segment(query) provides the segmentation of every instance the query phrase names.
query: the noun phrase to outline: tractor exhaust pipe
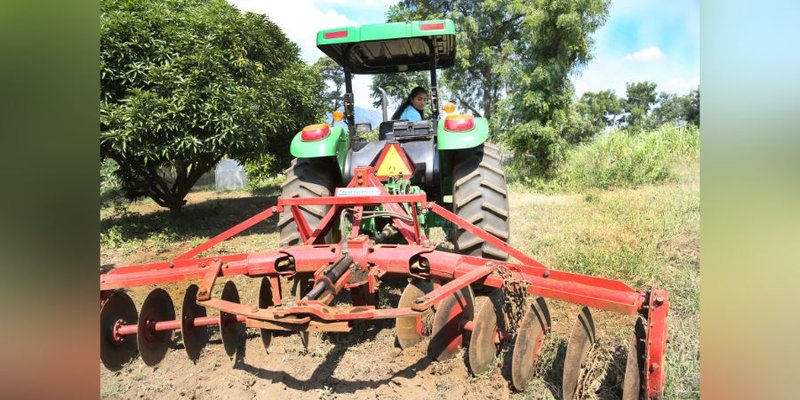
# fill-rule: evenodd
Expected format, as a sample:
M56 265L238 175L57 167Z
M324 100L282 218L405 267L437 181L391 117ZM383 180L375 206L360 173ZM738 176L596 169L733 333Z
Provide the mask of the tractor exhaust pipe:
M387 107L387 101L386 96L387 96L386 92L382 87L378 87L378 89L381 93L381 99L382 117L382 121L386 121L388 120Z

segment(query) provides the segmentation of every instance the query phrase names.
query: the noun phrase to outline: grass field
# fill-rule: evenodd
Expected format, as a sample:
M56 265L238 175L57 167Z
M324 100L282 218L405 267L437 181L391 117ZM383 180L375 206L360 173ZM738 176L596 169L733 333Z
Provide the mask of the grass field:
M510 192L511 217L511 244L542 262L557 269L620 280L638 289L655 284L670 290L670 304L666 399L699 398L699 328L700 324L699 295L700 288L699 237L700 233L699 168L696 152L691 150L659 159L665 167L659 177L629 185L607 184L574 184L579 178L583 182L595 182L585 174L574 174L579 168L572 164L571 184L552 187L545 195L514 183ZM254 191L217 192L205 191L191 193L182 219L175 220L149 200L114 205L108 202L101 209L101 265L107 266L160 260L174 256L274 203L279 188L273 186ZM581 398L616 398L624 371L628 336L632 329L632 319L598 311L596 315L599 343L591 352L580 387ZM567 335L579 307L552 303L554 330L541 355L534 384L525 393L511 393L506 386L498 389L512 398L560 398L560 376ZM278 247L274 218L221 245L219 252L239 252ZM580 158L588 163L591 158L581 153ZM110 384L104 376L103 387Z

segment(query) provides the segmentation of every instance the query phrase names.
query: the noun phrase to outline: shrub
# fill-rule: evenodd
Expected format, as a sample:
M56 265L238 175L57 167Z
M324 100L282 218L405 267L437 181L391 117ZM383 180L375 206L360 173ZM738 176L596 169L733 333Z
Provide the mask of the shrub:
M601 135L592 141L574 148L567 153L565 161L558 171L556 180L565 188L579 191L591 188L628 187L661 181L671 176L671 166L675 161L683 159L697 159L699 152L699 129L693 125L679 127L669 123L651 131L633 135L628 132L617 130Z

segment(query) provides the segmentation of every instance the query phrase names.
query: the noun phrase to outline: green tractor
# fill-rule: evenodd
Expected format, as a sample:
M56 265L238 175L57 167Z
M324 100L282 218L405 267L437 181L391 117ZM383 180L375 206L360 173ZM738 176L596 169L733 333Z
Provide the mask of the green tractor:
M317 47L343 67L345 81L344 118L348 131L341 127L324 124L310 125L295 135L291 144L292 165L287 169L282 198L337 196L336 188L351 181L356 167L372 166L390 194L425 193L427 200L438 203L460 217L507 242L509 238L509 212L507 186L499 148L488 142L488 123L485 118L456 114L440 118L436 75L439 68L454 66L456 51L456 34L453 20L436 20L377 24L324 30L317 33ZM355 122L352 75L406 72L430 70L429 98L431 105L431 119L419 121L386 120L384 95L384 120L379 127L379 140L373 141L363 140L356 133L373 129L369 122ZM458 253L503 260L509 258L506 253L465 230L456 228L432 213L428 214L423 211L418 214L420 224L426 231L435 226L444 228ZM363 221L360 230L378 242L390 242L398 237L389 218L370 218ZM292 213L286 210L278 221L282 247L302 243ZM311 228L315 228L326 214L328 206L303 206L302 211Z

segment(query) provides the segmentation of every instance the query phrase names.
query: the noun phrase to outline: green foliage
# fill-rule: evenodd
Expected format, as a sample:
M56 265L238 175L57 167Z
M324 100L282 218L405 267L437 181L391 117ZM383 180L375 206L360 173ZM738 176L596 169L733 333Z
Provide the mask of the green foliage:
M116 197L119 193L121 189L121 184L117 178L116 173L120 166L112 159L105 159L101 161L100 172L100 194L101 200Z
M646 117L649 110L656 102L657 98L655 82L642 82L630 83L626 84L626 98L623 102L623 110L625 114L622 117L622 122L624 127L635 131L641 130L645 127Z
M689 98L689 104L686 110L686 121L698 127L700 126L700 92L699 87L694 90L690 91Z
M271 185L274 183L276 172L274 167L277 162L277 158L272 154L264 153L255 158L244 163L244 167L247 178L248 184L251 190Z
M377 108L381 108L381 92L377 89L381 87L387 92L387 106L391 107L392 103L399 105L404 102L414 87L420 86L427 89L430 85L430 73L422 71L416 71L412 72L374 75L370 86L371 96L374 100L372 104ZM390 108L388 112L390 118L395 110Z
M342 89L344 84L344 73L341 67L332 59L328 57L321 57L313 66L317 72L321 75L327 87L323 95L323 100L325 104L326 111L332 113L343 105L343 93ZM335 122L332 116L331 125Z
M576 104L577 111L580 117L590 125L595 134L603 131L608 127L615 127L622 111L622 105L621 101L616 95L613 90L604 90L599 92L587 92L583 94ZM582 137L575 140L568 140L572 143L577 143L589 138L587 137Z
M512 174L524 176L547 176L551 174L554 168L563 161L568 145L555 128L551 125L542 126L537 120L517 125L505 137L507 146L517 150L511 164Z
M592 188L627 187L658 182L670 177L672 164L679 159L697 159L699 152L699 129L693 125L683 127L667 124L653 131L637 134L624 130L616 130L600 136L593 141L579 146L568 152L563 163L557 172L556 180L566 189L581 191Z
M117 175L129 197L145 195L176 213L184 203L183 199L194 183L225 155L245 162L265 152L276 155L276 162L268 165L270 169L277 170L291 160L287 150L293 133L319 118L322 84L320 75L300 60L298 47L287 39L281 30L263 15L240 12L222 0L198 2L186 0L103 0L101 4L101 68L100 140L102 157L115 160L119 165Z

